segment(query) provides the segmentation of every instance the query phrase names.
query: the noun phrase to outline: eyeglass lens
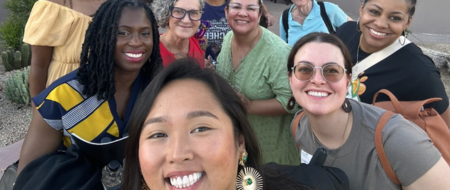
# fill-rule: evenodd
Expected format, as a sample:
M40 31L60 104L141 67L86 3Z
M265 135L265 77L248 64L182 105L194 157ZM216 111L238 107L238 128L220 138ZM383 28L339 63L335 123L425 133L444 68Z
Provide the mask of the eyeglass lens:
M344 75L344 70L340 65L336 64L332 64L326 65L322 67L315 67L309 64L305 63L301 63L294 66L294 74L297 79L304 81L308 81L312 79L316 71L316 69L314 68L320 68L322 75L323 79L329 82L336 82L340 80L341 80Z
M200 20L202 13L201 11L197 10L190 10L188 11L182 8L174 7L173 7L171 11L172 17L179 19L183 19L185 17L186 13L188 13L190 20L196 21Z

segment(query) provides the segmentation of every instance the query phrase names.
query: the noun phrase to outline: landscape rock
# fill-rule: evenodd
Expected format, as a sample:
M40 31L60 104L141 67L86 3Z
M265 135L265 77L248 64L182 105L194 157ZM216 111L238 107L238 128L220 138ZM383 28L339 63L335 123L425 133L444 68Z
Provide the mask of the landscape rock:
M440 69L448 69L450 65L450 54L439 51L438 51L431 49L425 47L419 46L422 50L424 54L428 55L434 62L437 68Z

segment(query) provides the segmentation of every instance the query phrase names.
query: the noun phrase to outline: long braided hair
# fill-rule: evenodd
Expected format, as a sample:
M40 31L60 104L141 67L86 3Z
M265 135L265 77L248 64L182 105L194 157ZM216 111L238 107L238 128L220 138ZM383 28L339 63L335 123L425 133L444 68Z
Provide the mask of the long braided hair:
M140 0L108 0L100 6L95 15L87 30L84 42L82 46L82 50L79 70L77 74L79 83L84 86L82 93L88 97L95 96L99 99L108 99L114 96L115 92L114 77L114 67L115 69L114 52L117 38L118 20L120 19L121 13L124 7L135 9L143 8L152 26L153 46L150 58L141 69L144 75L147 84L162 66L162 61L159 48L159 35L154 14L146 4Z

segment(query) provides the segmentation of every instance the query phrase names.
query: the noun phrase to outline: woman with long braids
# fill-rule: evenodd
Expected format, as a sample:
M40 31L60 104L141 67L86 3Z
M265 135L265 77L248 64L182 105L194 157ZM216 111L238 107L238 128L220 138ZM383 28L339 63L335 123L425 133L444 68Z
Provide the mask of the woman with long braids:
M37 167L44 168L45 164L60 156L54 152L61 149L60 144L64 145L68 152L75 148L69 137L74 134L87 141L100 144L102 139L107 138L113 140L121 138L127 133L125 129L136 100L140 93L162 66L159 50L159 37L154 16L152 12L146 4L138 0L109 0L100 7L88 29L82 51L80 68L57 80L41 93L32 99L36 106L33 111L33 117L21 151L19 169L19 180L21 180L21 171L25 168L24 172L32 170ZM43 176L35 178L28 173L32 177L23 176L22 180L31 182L35 180L39 181ZM59 171L52 171L52 173L64 175L71 172L64 168ZM47 189L59 189L50 184ZM27 189L26 183L21 182L22 188ZM77 179L85 177L77 175Z

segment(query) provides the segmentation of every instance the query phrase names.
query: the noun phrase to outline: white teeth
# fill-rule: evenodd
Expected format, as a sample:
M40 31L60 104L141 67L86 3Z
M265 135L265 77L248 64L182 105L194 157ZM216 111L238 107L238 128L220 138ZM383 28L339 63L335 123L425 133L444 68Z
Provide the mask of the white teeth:
M138 58L142 56L144 54L140 53L138 54L128 53L124 53L129 57L134 58Z
M238 23L249 23L246 21L238 21L240 20L236 21Z
M186 188L191 186L195 183L202 177L202 173L200 172L196 173L194 173L189 175L181 176L170 178L170 181L171 185L178 189Z
M388 34L386 33L384 33L378 32L372 29L370 29L371 33L372 33L379 36L384 36Z
M308 91L308 95L318 97L324 97L328 96L328 94L324 92L318 92L312 91Z

